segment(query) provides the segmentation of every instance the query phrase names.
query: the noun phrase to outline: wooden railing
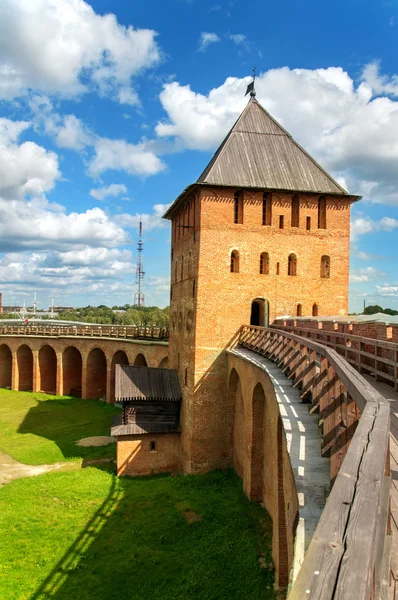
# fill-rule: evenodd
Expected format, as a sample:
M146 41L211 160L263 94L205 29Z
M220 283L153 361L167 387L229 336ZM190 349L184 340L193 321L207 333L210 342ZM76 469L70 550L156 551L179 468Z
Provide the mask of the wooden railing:
M390 481L389 458L389 438L390 406L384 399L351 365L334 350L314 341L281 330L244 326L240 330L239 344L273 360L301 391L302 398L309 403L309 412L318 412L323 441L322 454L330 457L332 489L298 575L289 594L289 600L378 600L385 597L388 584L391 540L389 518L389 493Z
M288 325L278 323L272 327L290 332L305 338L310 338L328 346L334 349L361 373L370 374L375 377L375 381L382 381L393 386L395 390L398 390L398 344L393 342L333 331L321 329L306 328L299 325L294 326Z
M168 340L169 332L168 328L109 325L100 325L94 324L86 325L82 324L70 325L44 324L0 324L0 336L12 336L17 335L21 336L32 335L61 337L66 336L102 337L107 338L117 338L158 340Z

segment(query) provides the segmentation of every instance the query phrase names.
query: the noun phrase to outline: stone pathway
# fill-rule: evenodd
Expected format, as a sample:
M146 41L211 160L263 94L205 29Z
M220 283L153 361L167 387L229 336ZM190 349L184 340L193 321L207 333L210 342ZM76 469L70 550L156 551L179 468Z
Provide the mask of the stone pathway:
M49 472L63 470L61 471L80 469L81 467L81 463L73 462L61 462L48 465L26 465L19 462L7 454L0 451L0 487L1 487L14 480L20 478L34 476Z

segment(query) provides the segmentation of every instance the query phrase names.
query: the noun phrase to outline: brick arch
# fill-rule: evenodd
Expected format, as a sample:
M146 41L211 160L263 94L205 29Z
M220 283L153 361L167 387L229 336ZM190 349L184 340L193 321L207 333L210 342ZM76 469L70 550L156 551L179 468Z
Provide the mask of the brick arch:
M134 362L134 366L148 366L148 363L146 358L144 354L142 353L140 353L136 355Z
M118 364L124 365L128 365L129 361L126 353L122 350L117 350L114 354L111 361L110 387L110 401L114 403L115 397L115 366Z
M231 380L231 387L229 391L231 399L233 402L234 411L233 426L233 465L236 472L243 480L245 483L245 449L246 445L245 432L245 412L244 401L240 379L238 376L237 381ZM233 390L236 385L235 394L233 394Z
M12 353L8 345L2 344L0 347L0 388L11 388L12 382Z
M63 375L63 394L81 397L82 381L82 357L80 352L75 346L69 346L64 351L62 355Z
M17 354L18 380L17 389L21 391L31 391L33 388L33 354L31 349L28 345L24 344L18 347Z
M40 382L39 389L42 391L49 393L56 393L56 384L57 362L57 357L53 348L48 345L44 345L40 348L38 357Z
M235 409L237 392L240 385L240 379L237 371L233 368L232 368L229 375L228 384L227 398L228 416L228 422L227 441L228 445L229 455L233 457L234 455L234 435Z
M160 361L159 366L159 368L168 368L168 356L166 356Z
M107 360L104 351L100 348L97 347L91 350L87 358L86 375L86 396L90 399L98 399L104 397L106 394L107 366Z
M250 495L250 499L259 501L263 501L264 489L264 440L265 418L265 396L264 389L261 383L257 383L253 391L252 398L252 437L251 460Z

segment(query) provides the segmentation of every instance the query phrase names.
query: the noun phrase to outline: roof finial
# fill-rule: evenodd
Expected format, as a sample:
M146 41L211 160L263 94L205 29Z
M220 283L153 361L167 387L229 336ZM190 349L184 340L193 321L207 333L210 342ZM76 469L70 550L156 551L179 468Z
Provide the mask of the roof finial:
M255 88L256 68L255 66L253 69L253 80L247 87L247 91L246 89L245 97L250 91L250 96L251 98L255 98L256 94Z

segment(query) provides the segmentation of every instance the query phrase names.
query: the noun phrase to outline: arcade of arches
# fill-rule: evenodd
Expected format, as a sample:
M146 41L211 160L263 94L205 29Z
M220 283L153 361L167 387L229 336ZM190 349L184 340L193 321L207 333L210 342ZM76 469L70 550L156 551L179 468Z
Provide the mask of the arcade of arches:
M135 340L86 339L67 337L52 338L4 336L0 340L0 387L23 391L40 391L60 395L69 395L92 399L106 398L107 402L114 402L115 374L115 364L156 367L167 367L168 355L168 344L163 342L142 343Z
M266 372L232 354L228 354L228 429L226 437L228 448L227 453L230 458L230 464L242 479L244 491L249 498L263 503L273 522L273 558L276 570L276 578L279 586L286 586L289 579L289 573L294 551L294 535L298 513L298 504L293 473L288 453L286 440L274 387L270 378Z

